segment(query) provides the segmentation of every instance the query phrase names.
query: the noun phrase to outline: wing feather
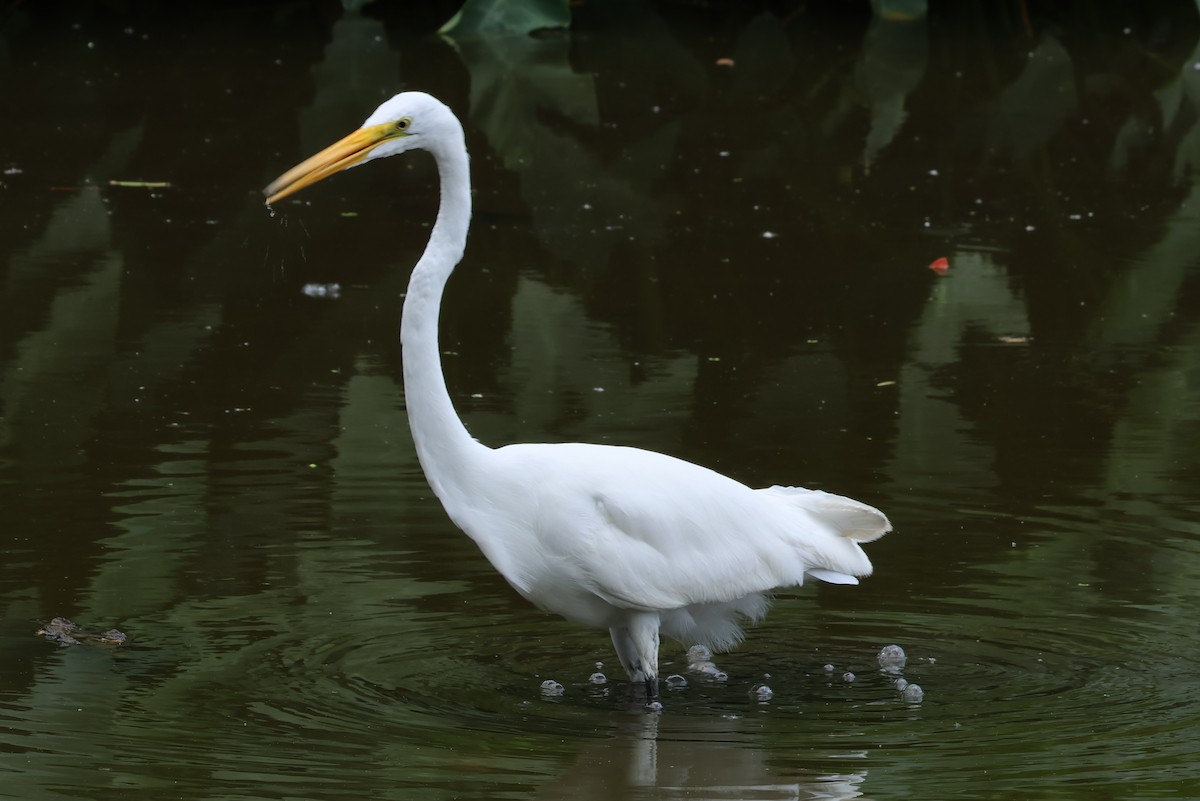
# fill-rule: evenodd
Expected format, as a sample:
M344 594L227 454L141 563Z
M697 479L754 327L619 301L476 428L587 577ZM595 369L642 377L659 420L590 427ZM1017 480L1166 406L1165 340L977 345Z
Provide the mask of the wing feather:
M565 564L573 568L572 580L615 607L666 611L696 604L726 603L784 587L802 584L806 575L844 583L871 572L870 561L857 543L876 539L891 528L885 516L866 504L824 492L784 487L755 490L706 468L661 454L623 447L568 444L547 446L514 445L541 465L535 528L545 559L553 561L559 587ZM529 478L528 470L512 472Z

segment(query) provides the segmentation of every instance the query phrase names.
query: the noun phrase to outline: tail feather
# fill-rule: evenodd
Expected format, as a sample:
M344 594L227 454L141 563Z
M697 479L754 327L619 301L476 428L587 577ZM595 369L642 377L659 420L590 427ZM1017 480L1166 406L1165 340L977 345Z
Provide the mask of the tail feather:
M852 499L822 491L795 487L772 486L758 491L769 494L816 514L835 528L841 536L856 542L865 543L878 539L892 530L892 525L886 516L876 508Z
M805 572L805 576L817 579L826 583L844 585L858 585L859 581L856 577L840 572L819 568L810 568Z

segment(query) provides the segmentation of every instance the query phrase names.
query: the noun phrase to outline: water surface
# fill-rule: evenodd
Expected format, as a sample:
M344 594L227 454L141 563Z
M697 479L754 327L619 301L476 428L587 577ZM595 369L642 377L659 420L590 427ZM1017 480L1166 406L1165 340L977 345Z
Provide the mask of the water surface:
M1095 6L998 11L966 3L909 22L817 8L576 7L574 31L526 39L437 39L438 12L293 4L173 18L80 5L13 7L0 20L9 119L0 130L0 642L0 796L25 799L646 798L1197 798L1195 608L1200 580L1200 187L1200 16L1193 4L1164 2L1124 11ZM785 595L740 649L717 657L724 681L690 672L682 646L664 649L665 672L687 677L654 716L632 700L604 633L576 628L524 604L447 519L421 476L407 428L395 332L404 285L436 210L436 176L423 154L346 173L267 213L257 190L289 166L355 127L379 101L404 88L433 92L462 115L473 156L476 214L466 262L448 289L442 327L448 385L470 430L485 443L582 440L642 446L700 462L753 485L800 484L854 496L888 511L898 530L869 548L877 573L856 589L813 585ZM55 615L130 635L121 647L57 646L34 633ZM891 642L909 653L902 672L882 671L874 655ZM897 677L923 687L921 704L902 699Z

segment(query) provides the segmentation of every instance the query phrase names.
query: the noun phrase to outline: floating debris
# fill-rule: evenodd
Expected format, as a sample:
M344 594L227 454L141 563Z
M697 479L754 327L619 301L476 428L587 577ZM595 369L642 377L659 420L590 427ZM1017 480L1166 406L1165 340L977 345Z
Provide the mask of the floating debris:
M172 184L166 181L149 181L127 180L109 180L108 185L114 187L139 188L170 188Z
M319 298L338 299L340 296L340 284L336 283L330 283L326 284L318 283L308 283L303 286L301 290L303 294L309 297Z
M945 275L948 271L950 266L947 258L943 257L940 257L928 265L929 269L939 275Z
M72 621L63 617L55 617L50 622L39 628L36 634L64 646L86 644L109 646L118 646L124 644L128 639L126 634L116 629L110 629L99 633L91 632L83 629Z

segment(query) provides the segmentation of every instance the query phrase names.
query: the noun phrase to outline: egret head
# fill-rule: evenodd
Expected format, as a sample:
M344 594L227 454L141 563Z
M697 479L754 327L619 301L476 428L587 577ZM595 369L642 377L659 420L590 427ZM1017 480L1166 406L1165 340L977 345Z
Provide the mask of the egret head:
M455 133L461 138L461 126L446 106L431 96L421 92L406 92L394 96L379 106L359 129L284 173L263 190L268 205L338 172L380 157L396 155L412 149L435 149L438 141Z

